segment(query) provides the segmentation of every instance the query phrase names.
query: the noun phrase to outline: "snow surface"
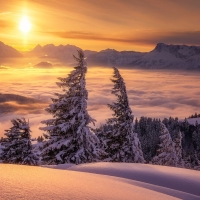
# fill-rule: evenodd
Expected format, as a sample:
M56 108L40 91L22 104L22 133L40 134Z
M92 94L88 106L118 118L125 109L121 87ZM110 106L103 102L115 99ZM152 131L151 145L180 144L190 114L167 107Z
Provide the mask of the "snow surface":
M103 177L110 179L112 175L112 177L119 177L122 182L126 180L135 187L136 186L141 187L137 189L141 192L139 199L147 198L148 200L148 196L145 192L147 191L142 191L144 188L152 191L156 192L159 199L164 198L158 195L162 194L169 195L167 198L170 199L176 198L181 199L200 199L200 172L198 171L179 168L163 166L152 165L148 164L126 163L108 163L102 162L100 163L94 163L77 165L63 164L55 166L48 166L56 169L60 169L69 171L73 171L103 175L107 175ZM156 200L156 197L152 198ZM100 182L97 183L100 184ZM134 189L131 190L134 191Z
M169 194L176 197L181 198L187 199L186 196L191 194L199 196L198 198L200 199L200 172L193 170L171 167L146 164L130 163L116 163L103 162L99 163L95 163L76 165L72 165L66 164L54 166L54 168L59 169L65 169L75 171L92 173L105 175L119 177L140 182L140 186L145 187L152 188L152 189L160 192ZM192 199L192 195L191 197L189 199Z
M191 200L200 199L200 172L194 170L190 170L170 167L132 163L102 163L94 163L77 165L65 164L54 166L47 166L56 169L52 169L41 167L26 166L20 165L0 164L0 192L0 199L73 199L82 200L87 199L91 200L112 199L129 200L138 199L145 200L154 199L152 200L160 199L164 200L179 199ZM66 169L64 170L57 170L59 169Z
M194 125L196 124L197 121L199 125L200 123L200 118L188 118L187 120L189 124Z

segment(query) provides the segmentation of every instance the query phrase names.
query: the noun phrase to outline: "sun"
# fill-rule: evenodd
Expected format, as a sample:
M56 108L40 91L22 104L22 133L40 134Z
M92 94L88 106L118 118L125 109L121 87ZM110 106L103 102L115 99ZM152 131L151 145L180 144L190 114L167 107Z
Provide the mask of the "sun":
M20 30L24 33L28 33L31 29L31 24L29 20L25 15L21 20L20 23L20 27L19 25Z

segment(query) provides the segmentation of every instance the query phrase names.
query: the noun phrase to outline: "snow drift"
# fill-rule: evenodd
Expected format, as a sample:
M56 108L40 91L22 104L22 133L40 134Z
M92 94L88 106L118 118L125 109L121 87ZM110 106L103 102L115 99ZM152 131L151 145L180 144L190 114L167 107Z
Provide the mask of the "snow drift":
M200 185L200 172L191 170L169 167L151 165L128 163L89 163L91 164L72 165L68 164L53 166L50 167L58 169L51 169L39 167L16 165L0 164L0 191L1 189L0 199L73 199L77 200L81 199L94 199L98 200L105 199L121 199L125 200L142 199L160 199L164 200L177 199L186 199L190 200L200 199L200 193L199 189ZM65 170L57 170L59 169L67 169Z

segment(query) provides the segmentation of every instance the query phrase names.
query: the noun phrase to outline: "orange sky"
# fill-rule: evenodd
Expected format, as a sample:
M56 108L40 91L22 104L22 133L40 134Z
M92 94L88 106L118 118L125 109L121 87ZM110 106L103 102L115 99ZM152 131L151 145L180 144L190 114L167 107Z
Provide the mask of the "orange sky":
M53 43L57 45L62 44L72 44L80 47L84 49L96 50L100 50L108 48L113 48L119 50L149 51L154 48L156 43L161 42L177 44L200 45L200 29L199 25L200 17L200 0L108 0L103 0L99 1L95 0L65 0L60 1L52 0L7 0L0 3L0 41L12 46L20 50L27 50L35 47L38 43L42 45ZM19 24L23 16L27 16L31 23L32 27L30 32L26 34L22 33L19 29Z

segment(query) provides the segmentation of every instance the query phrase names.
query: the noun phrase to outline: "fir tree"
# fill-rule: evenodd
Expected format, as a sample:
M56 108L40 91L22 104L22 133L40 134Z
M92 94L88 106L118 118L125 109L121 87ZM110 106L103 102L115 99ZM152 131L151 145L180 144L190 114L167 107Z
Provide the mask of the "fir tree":
M15 119L11 120L11 121L13 125L9 130L5 130L5 135L8 137L3 140L2 145L3 146L2 151L1 158L4 163L13 163L29 165L37 165L38 159L38 157L33 153L32 148L30 130L29 123L23 118L21 119Z
M166 119L166 118L162 121L163 125L164 123L169 132L173 141L177 138L180 130L180 125L179 125L180 123L178 119L178 118L169 117L169 119Z
M38 142L43 142L44 140L43 136L38 136L37 141Z
M87 70L86 63L84 59L84 55L82 51L78 49L78 57L73 56L77 62L77 65L67 78L57 78L61 81L56 84L63 89L63 94L56 93L57 98L52 99L53 103L45 110L54 116L52 117L54 118L41 122L47 126L39 129L43 130L47 132L46 138L50 139L46 143L42 152L42 158L43 162L50 164L69 163L73 163L77 164L95 161L99 159L101 151L97 146L99 142L98 138L93 134L89 126L90 123L94 123L96 121L92 118L91 118L87 111L87 105L88 93L86 89L86 82L85 77Z
M185 165L185 164L182 158L182 135L180 131L179 131L178 135L174 142L175 145L174 145L176 156L175 162L175 166L182 167L186 166Z
M158 155L153 158L152 161L153 164L163 165L172 166L176 166L177 155L176 154L174 142L172 140L168 130L164 124L162 122L161 124L161 131L160 140L161 142L159 146L159 147L158 151L157 149Z
M138 138L136 133L133 132L134 129L133 122L134 117L130 108L128 98L124 81L117 68L114 67L114 78L110 80L114 83L114 87L112 92L117 98L116 102L112 103L113 104L108 104L109 108L113 111L113 118L107 120L107 124L112 126L112 131L106 132L103 136L103 140L106 141L106 145L107 145L105 149L108 154L108 161L119 162L137 162L144 163L144 160L140 142Z
M154 119L145 117L141 117L139 121L136 123L135 124L135 129L141 142L142 149L144 157L146 161L146 162L150 162L152 159L156 154L157 147L159 143L160 124L160 122L158 119Z

